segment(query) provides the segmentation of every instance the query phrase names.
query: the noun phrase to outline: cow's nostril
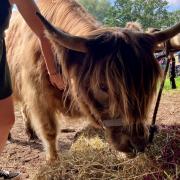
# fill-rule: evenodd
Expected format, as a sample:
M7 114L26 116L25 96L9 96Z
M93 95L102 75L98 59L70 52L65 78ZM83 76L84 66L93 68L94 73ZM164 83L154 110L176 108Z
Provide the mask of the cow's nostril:
M131 151L131 153L136 154L137 154L137 149L135 145L134 147L134 144L129 141L129 148Z
M139 153L144 153L146 148L148 144L148 142L144 139L140 139L140 137L137 141L137 139L133 139L133 141L131 141L131 147L132 145L135 150L136 148L136 152Z
M131 152L127 153L126 156L131 159L131 158L135 158L137 156L137 152L136 148L134 148L131 144Z

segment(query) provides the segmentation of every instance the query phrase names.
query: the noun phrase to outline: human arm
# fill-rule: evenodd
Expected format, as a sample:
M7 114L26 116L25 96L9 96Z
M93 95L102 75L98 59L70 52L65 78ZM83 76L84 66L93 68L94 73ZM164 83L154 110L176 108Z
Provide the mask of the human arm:
M64 88L63 87L63 83L62 76L60 76L57 72L56 67L54 62L54 58L55 58L52 50L51 45L49 41L44 35L44 27L42 23L36 15L36 12L39 12L39 10L34 0L10 0L11 4L15 4L26 22L34 33L36 34L40 42L46 65L48 73L50 77L51 82L54 86L54 84L60 89Z

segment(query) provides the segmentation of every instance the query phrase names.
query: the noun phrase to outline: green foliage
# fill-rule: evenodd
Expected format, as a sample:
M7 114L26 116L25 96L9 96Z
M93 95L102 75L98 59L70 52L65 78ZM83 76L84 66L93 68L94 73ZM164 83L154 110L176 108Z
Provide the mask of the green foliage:
M79 1L87 10L87 11L96 17L96 19L103 23L104 22L106 21L106 17L108 16L108 11L109 13L111 6L111 2L110 4L109 0L79 0Z
M136 21L140 22L145 29L149 27L151 27L162 28L171 26L176 23L179 22L180 16L180 10L178 10L174 12L170 12L167 10L168 6L168 1L166 0L115 0L113 5L111 2L113 1L107 0L79 0L79 1L90 13L96 17L96 19L105 24L109 26L115 26L124 27L127 21Z
M151 27L155 27L159 28L163 26L167 26L166 21L168 18L168 14L169 16L167 9L168 2L165 0L160 0L162 1L156 0L116 0L114 6L109 13L109 17L107 23L111 25L121 26L125 26L126 22L131 21L138 21L142 24L144 28ZM113 16L110 15L113 14Z
M168 23L168 26L171 26L176 23L180 21L180 10L176 10L178 11L170 12L169 13L169 18L167 19Z

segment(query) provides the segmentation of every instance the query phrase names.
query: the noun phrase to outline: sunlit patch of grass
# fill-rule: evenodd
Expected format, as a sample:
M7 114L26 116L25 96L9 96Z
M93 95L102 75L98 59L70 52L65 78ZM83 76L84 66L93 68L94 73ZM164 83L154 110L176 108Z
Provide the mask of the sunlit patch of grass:
M172 90L171 85L171 83L169 77L167 78L166 79L164 87L164 90L167 91ZM180 76L179 76L175 78L176 83L176 87L178 87L174 90L180 90Z

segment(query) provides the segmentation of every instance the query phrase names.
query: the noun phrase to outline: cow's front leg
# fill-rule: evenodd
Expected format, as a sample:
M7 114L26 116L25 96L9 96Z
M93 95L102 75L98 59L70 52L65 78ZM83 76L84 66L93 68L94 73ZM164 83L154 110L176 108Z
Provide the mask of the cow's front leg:
M51 163L52 162L58 159L57 146L56 148L57 136L57 129L58 129L55 117L54 112L50 112L50 107L49 109L43 108L43 105L37 107L32 109L34 110L31 111L32 117L32 124L40 138L43 142L46 152L46 160Z
M44 139L42 139L44 143L46 152L46 159L48 162L52 162L58 159L57 146L56 147L57 137L57 129L56 125L52 122L50 124L48 123L43 125L45 126L41 129L42 131L42 138Z
M58 154L56 148L56 140L54 140L54 138L55 136L48 135L48 138L45 140L47 141L45 146L46 150L46 161L50 163L54 163L53 162L59 159Z

